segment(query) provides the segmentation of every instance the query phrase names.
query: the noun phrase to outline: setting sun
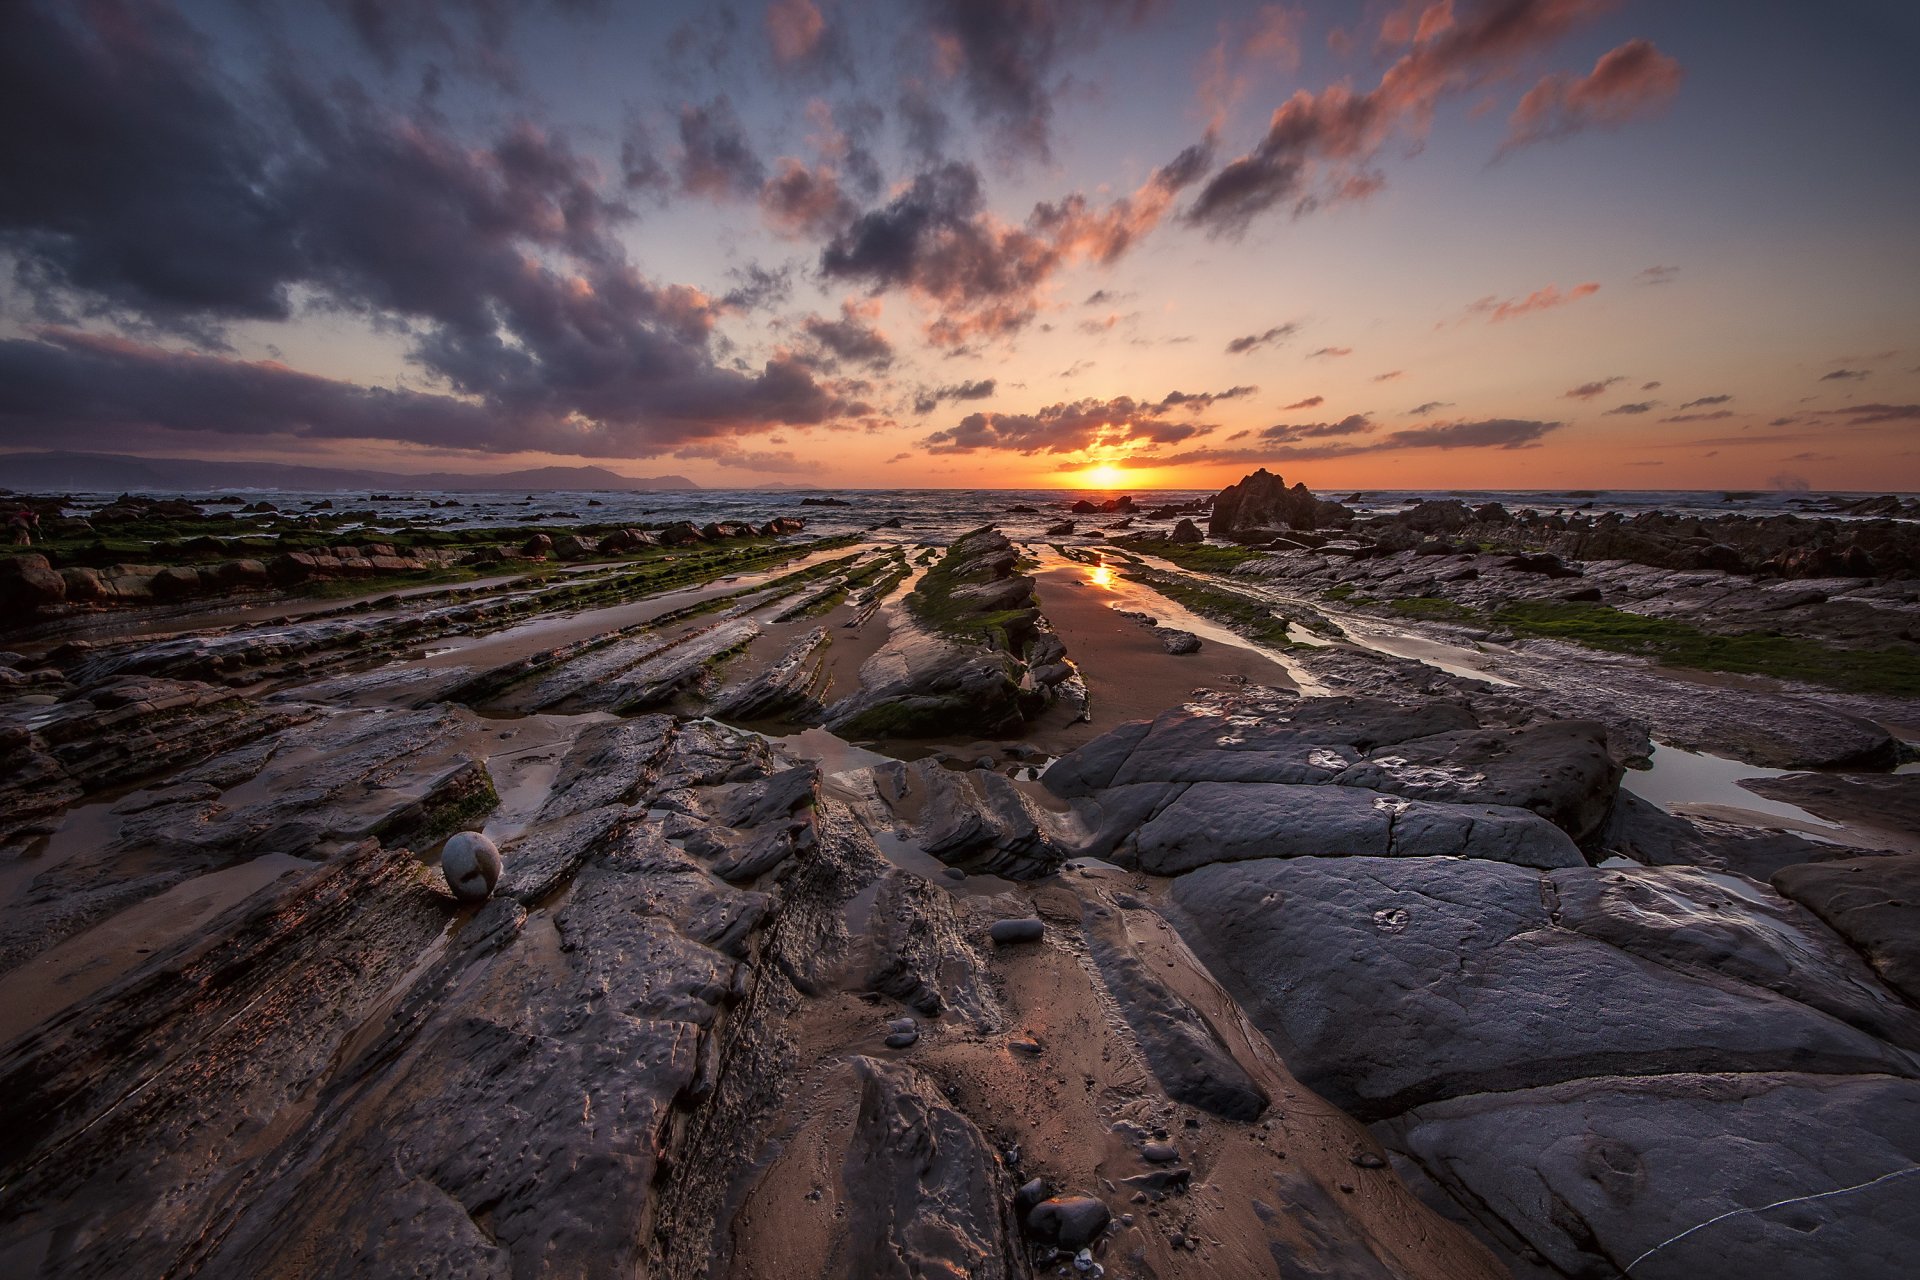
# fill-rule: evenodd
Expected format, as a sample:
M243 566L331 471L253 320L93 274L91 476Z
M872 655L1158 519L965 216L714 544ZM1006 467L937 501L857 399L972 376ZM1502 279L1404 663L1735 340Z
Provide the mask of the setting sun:
M1125 473L1123 469L1110 464L1097 464L1086 469L1080 474L1086 488L1111 489L1121 487L1125 478Z

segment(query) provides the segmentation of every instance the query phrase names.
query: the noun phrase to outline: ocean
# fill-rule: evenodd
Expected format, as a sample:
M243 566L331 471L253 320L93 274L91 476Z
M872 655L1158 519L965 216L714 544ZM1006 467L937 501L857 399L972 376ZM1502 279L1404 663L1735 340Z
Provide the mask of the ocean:
M875 540L942 541L991 521L1015 537L1038 537L1048 525L1071 518L1081 533L1103 532L1126 517L1122 514L1073 515L1071 505L1083 499L1097 503L1129 493L1139 511L1211 497L1215 490L900 489L718 489L648 492L590 491L358 491L323 492L264 490L220 490L222 498L270 502L285 513L301 513L320 501L330 501L336 514L372 510L382 528L409 519L448 529L529 524L660 524L678 520L762 522L780 515L805 518L809 534L824 535L866 531L897 518L901 528L876 530ZM1633 515L1651 510L1707 518L1733 513L1829 515L1839 504L1870 495L1793 492L1663 491L1603 490L1368 491L1326 490L1320 496L1341 500L1363 514L1391 513L1420 500L1455 498L1476 506L1490 502L1543 512ZM119 496L112 493L75 493L68 512L83 516ZM209 494L154 493L203 503L207 511L238 510L232 502L211 503ZM830 499L837 505L807 505L804 499Z

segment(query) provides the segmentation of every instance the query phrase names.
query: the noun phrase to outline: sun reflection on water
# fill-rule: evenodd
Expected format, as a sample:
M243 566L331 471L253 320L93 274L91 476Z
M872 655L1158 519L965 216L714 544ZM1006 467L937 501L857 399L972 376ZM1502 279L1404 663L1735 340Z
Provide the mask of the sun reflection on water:
M1104 563L1090 568L1090 581L1092 585L1100 587L1111 587L1113 582L1112 570Z

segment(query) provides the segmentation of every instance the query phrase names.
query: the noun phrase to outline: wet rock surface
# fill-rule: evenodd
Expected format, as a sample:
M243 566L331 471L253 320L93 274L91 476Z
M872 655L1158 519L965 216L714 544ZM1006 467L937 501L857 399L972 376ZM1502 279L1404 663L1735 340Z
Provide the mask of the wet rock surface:
M944 548L835 547L752 560L747 532L721 524L561 532L537 552L572 561L551 578L0 655L0 1257L21 1274L1741 1276L1783 1258L1796 1276L1889 1273L1920 1240L1908 1211L1920 1047L1906 782L1884 704L1733 684L1717 691L1620 655L1616 668L1528 643L1445 667L1334 638L1341 611L1288 611L1335 641L1266 667L1275 686L1208 673L1230 641L1176 657L1141 629L1185 614L1147 581L1126 599L1139 660L1178 670L1177 703L1129 722L1065 694L1080 679L1041 615L1017 548L990 529ZM1642 580L1566 546L1460 550L1496 513L1439 504L1330 540L1324 526L1346 521L1263 480L1230 517L1260 542L1276 531L1341 572L1457 578L1463 602L1486 590L1588 590L1613 600ZM1687 725L1749 760L1851 763L1753 787L1798 808L1769 828L1759 813L1664 808L1621 786ZM1789 616L1878 634L1876 590L1812 579L1771 598ZM815 727L860 718L880 754ZM1026 548L1052 575L1090 570L1044 547ZM661 556L633 566L591 563L609 552ZM1250 600L1287 580L1242 574Z

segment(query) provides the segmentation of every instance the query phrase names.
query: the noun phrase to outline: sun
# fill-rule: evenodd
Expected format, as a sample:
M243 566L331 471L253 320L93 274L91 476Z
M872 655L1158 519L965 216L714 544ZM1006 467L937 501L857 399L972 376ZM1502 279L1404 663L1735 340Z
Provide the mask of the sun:
M1109 464L1097 464L1086 469L1080 474L1086 488L1109 489L1121 487L1125 474L1122 468Z

